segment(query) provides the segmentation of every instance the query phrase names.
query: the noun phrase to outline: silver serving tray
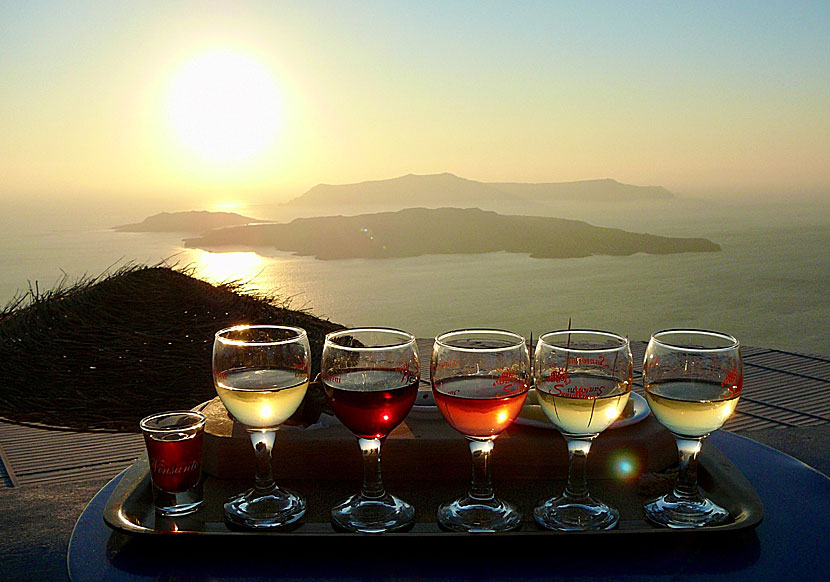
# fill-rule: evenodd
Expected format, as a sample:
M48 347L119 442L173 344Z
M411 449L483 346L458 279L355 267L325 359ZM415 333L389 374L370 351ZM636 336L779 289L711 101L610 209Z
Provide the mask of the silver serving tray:
M195 536L300 536L325 537L354 535L335 530L328 521L328 510L335 502L359 490L360 474L344 475L342 479L278 481L280 485L292 488L307 497L308 512L292 529L265 532L235 529L225 523L223 516L223 503L225 499L251 486L250 481L207 476L204 483L205 505L200 511L186 517L166 518L156 514L152 502L148 462L145 454L127 469L107 503L103 515L105 522L114 530L142 536L178 535ZM526 519L518 530L496 535L503 536L560 536L591 535L614 536L637 534L669 536L689 534L702 535L753 528L762 522L764 511L759 496L735 465L714 446L704 444L698 471L699 483L708 496L730 512L731 520L723 525L692 529L671 529L654 526L645 520L641 506L647 498L640 495L636 482L608 479L589 481L589 489L593 495L618 508L621 516L618 527L609 531L566 533L546 530L533 523L532 510L539 501L561 493L565 480L547 481L528 479L512 480L506 475L494 475L495 493L522 507ZM464 493L469 483L458 479L423 482L395 482L390 475L384 475L387 490L413 504L416 509L415 522L410 530L383 536L465 536L470 534L443 531L435 522L437 506Z

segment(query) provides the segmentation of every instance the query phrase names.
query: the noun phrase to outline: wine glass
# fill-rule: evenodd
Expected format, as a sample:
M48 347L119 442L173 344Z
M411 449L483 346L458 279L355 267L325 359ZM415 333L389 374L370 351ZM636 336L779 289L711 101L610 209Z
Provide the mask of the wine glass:
M614 528L620 519L618 510L591 496L587 488L586 469L587 459L593 440L617 419L624 409L630 395L633 363L628 339L610 332L591 330L562 330L544 334L538 339L534 360L534 380L541 408L566 440L569 456L569 467L567 484L562 495L549 499L534 509L534 518L541 525L549 529L563 531L603 530Z
M439 524L449 530L471 532L489 532L510 530L521 526L522 514L518 507L495 496L492 486L490 457L496 437L512 423L522 408L529 388L530 362L525 338L511 332L499 330L470 329L447 332L435 337L430 368L433 394L438 408L449 424L468 439L473 463L472 483L467 495L439 506L437 517Z
M646 398L657 420L672 432L675 438L679 454L679 471L677 484L673 491L645 504L644 508L647 518L660 525L675 528L689 528L724 523L729 517L729 512L701 494L697 481L697 459L703 440L712 432L719 429L736 408L743 385L743 368L739 341L730 335L714 331L698 330L665 330L653 334L646 350L643 368L643 380Z
M420 371L416 339L413 335L399 330L384 328L358 328L330 333L326 336L322 354L321 377L328 400L336 416L357 437L363 460L363 484L360 492L346 499L331 509L331 520L335 527L352 532L377 533L403 529L412 523L415 509L406 502L386 492L382 483L380 447L390 432L404 420L414 403L418 390Z
M215 388L221 400L231 415L247 428L255 453L255 487L229 499L224 505L226 519L232 524L257 529L278 527L290 524L301 518L306 509L305 499L296 493L277 486L273 479L271 457L276 432L279 426L295 412L303 400L309 383L311 359L307 334L302 328L271 325L241 325L217 331L213 347L213 373Z

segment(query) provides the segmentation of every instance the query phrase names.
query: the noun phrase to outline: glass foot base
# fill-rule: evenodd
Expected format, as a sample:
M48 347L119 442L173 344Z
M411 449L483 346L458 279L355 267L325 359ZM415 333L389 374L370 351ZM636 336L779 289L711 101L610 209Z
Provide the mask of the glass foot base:
M716 525L726 522L730 517L728 511L708 499L701 497L689 500L679 498L672 492L643 505L646 518L659 525L672 528L690 528Z
M254 529L266 529L282 527L296 522L305 514L306 508L305 499L291 490L277 488L266 495L259 494L253 489L231 498L224 504L225 518L229 523L242 527Z
M464 497L440 506L437 513L437 518L439 525L448 530L464 532L497 532L515 529L521 525L522 517L521 511L514 505L501 499L479 500L468 497Z
M534 517L537 523L548 529L559 531L581 531L606 530L614 528L619 520L619 511L591 497L579 501L562 496L551 499L534 509Z
M203 504L202 482L201 481L193 487L183 492L170 492L164 491L152 484L152 488L155 507L158 514L169 517L176 517L188 515L195 512L201 508Z
M413 523L414 509L410 504L394 496L388 494L378 499L368 499L357 493L331 509L331 521L335 527L349 532L376 533L395 531L404 529Z

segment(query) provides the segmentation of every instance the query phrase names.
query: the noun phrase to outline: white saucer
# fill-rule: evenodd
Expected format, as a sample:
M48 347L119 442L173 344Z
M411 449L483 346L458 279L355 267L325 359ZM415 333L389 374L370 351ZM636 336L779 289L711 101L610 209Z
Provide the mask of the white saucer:
M556 429L555 425L549 422L538 404L526 404L514 422L521 425L547 429ZM650 409L646 400L638 394L631 392L629 396L633 403L634 413L631 417L619 419L607 428L614 429L624 427L639 422L648 416Z

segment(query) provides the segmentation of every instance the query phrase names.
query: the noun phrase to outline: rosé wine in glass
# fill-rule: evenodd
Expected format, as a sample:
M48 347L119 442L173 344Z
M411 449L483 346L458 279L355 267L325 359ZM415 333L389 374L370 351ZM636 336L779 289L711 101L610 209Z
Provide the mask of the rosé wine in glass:
M473 475L468 494L438 507L437 517L439 524L445 529L467 532L485 532L506 531L521 526L522 514L514 504L496 497L493 490L490 457L495 439L513 422L524 404L529 387L530 371L528 349L524 338L508 331L479 329L470 329L447 332L435 337L431 361L431 378L433 395L439 409L447 422L468 440L473 462Z

